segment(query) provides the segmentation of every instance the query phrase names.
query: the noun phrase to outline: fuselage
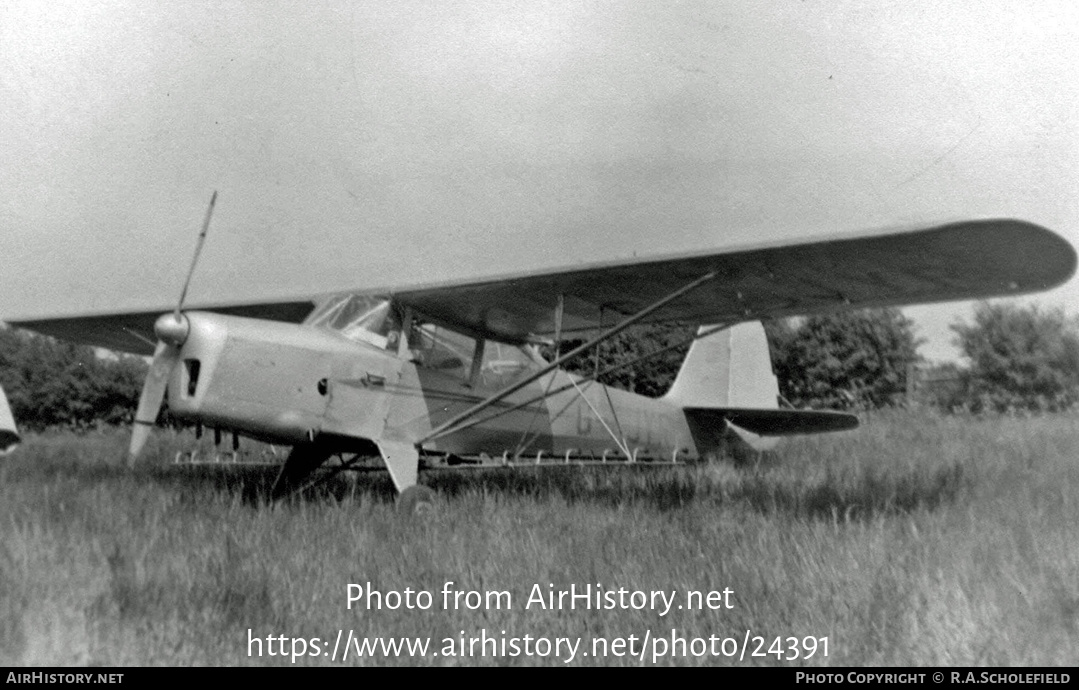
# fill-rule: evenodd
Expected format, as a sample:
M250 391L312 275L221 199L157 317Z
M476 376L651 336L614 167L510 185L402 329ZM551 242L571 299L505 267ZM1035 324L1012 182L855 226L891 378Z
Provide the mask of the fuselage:
M536 371L543 364L533 350L474 339L424 326L382 334L365 331L359 339L317 323L293 324L189 311L190 330L169 383L169 410L177 417L274 443L294 445L319 436L373 441L388 438L417 443L445 421ZM425 450L459 455L605 457L616 455L660 459L695 457L699 453L682 409L670 403L618 390L555 370L477 413L470 424L422 443ZM400 346L402 333L411 334L411 344Z

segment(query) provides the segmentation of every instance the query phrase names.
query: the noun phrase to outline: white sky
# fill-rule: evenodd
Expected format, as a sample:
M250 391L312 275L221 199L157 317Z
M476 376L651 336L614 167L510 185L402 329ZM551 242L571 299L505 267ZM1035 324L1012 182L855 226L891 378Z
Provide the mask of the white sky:
M1079 7L1075 2L977 3L906 0L889 4L829 1L757 3L549 0L453 3L398 0L365 3L60 1L5 1L0 8L0 315L10 318L170 306L177 297L211 189L221 196L189 301L236 301L468 278L605 260L967 217L1010 216L1041 223L1079 245ZM949 322L970 315L969 303L911 309L931 359L951 357ZM1079 288L1074 281L1036 300L1079 312Z

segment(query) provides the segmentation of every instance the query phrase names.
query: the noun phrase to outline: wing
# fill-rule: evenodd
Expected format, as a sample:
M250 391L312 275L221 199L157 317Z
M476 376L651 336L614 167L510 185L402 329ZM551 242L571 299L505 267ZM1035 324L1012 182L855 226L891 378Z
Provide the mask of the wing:
M1046 229L1024 221L1001 219L960 222L903 230L749 247L736 247L710 253L652 258L494 278L474 282L358 291L375 294L392 294L399 303L453 328L506 343L521 343L554 334L556 304L563 299L563 332L586 331L609 325L650 305L704 275L715 272L716 278L650 315L648 322L730 323L851 308L913 304L1019 294L1051 288L1066 281L1076 270L1076 253L1068 242ZM153 311L11 321L12 325L87 344L144 355L153 353L153 323L168 307ZM286 302L191 307L228 314L300 323L323 297Z
M153 327L156 319L170 309L163 308L153 311L30 320L8 321L11 325L28 329L59 338L117 351L149 356L154 353L156 336ZM258 304L194 307L201 310L247 317L299 323L311 312L315 305L310 299L299 301L264 303Z
M804 242L734 249L721 252L619 263L477 282L394 292L398 301L427 316L492 339L514 343L554 333L558 296L563 295L563 331L585 330L616 323L621 317L633 314L710 272L718 277L650 315L648 322L730 323L855 308L915 304L1019 294L1047 289L1065 282L1076 270L1076 253L1069 243L1046 229L1024 221L1001 219L973 221Z

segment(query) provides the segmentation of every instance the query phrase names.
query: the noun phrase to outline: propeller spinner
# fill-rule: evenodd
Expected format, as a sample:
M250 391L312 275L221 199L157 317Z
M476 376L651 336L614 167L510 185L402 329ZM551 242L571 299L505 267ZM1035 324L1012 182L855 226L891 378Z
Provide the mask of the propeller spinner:
M148 374L140 397L128 452L128 465L133 465L141 454L160 410L166 390L168 380L180 357L180 353L189 331L189 322L182 312L183 304L206 237L217 196L216 189L210 200L192 261L175 312L158 317L154 329L158 341Z

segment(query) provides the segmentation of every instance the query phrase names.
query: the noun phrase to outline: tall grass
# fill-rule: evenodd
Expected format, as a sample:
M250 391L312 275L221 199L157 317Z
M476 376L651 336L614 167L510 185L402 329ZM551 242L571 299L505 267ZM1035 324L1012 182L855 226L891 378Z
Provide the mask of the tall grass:
M264 500L273 470L173 467L165 461L189 438L159 437L155 461L129 472L119 461L127 438L121 433L34 436L0 465L0 664L287 664L289 658L248 656L248 635L334 639L339 628L361 636L430 636L439 650L441 638L479 634L585 637L664 635L744 637L828 636L828 654L787 663L772 656L665 658L659 663L825 665L1058 665L1079 663L1079 417L977 419L896 413L874 416L856 432L793 440L783 447L780 460L744 467L721 463L676 469L588 468L430 472L421 480L439 492L435 514L425 519L403 519L395 512L392 487L382 472L335 480L302 497L274 506ZM731 610L673 610L524 610L533 583L652 590L734 590ZM436 595L432 611L347 610L346 584L369 583L380 590L428 590ZM462 590L510 590L513 609L442 611L439 593L447 580ZM348 663L460 663L561 664L555 657L369 658ZM635 657L578 658L574 664L641 664ZM332 663L323 656L298 659L297 664Z

